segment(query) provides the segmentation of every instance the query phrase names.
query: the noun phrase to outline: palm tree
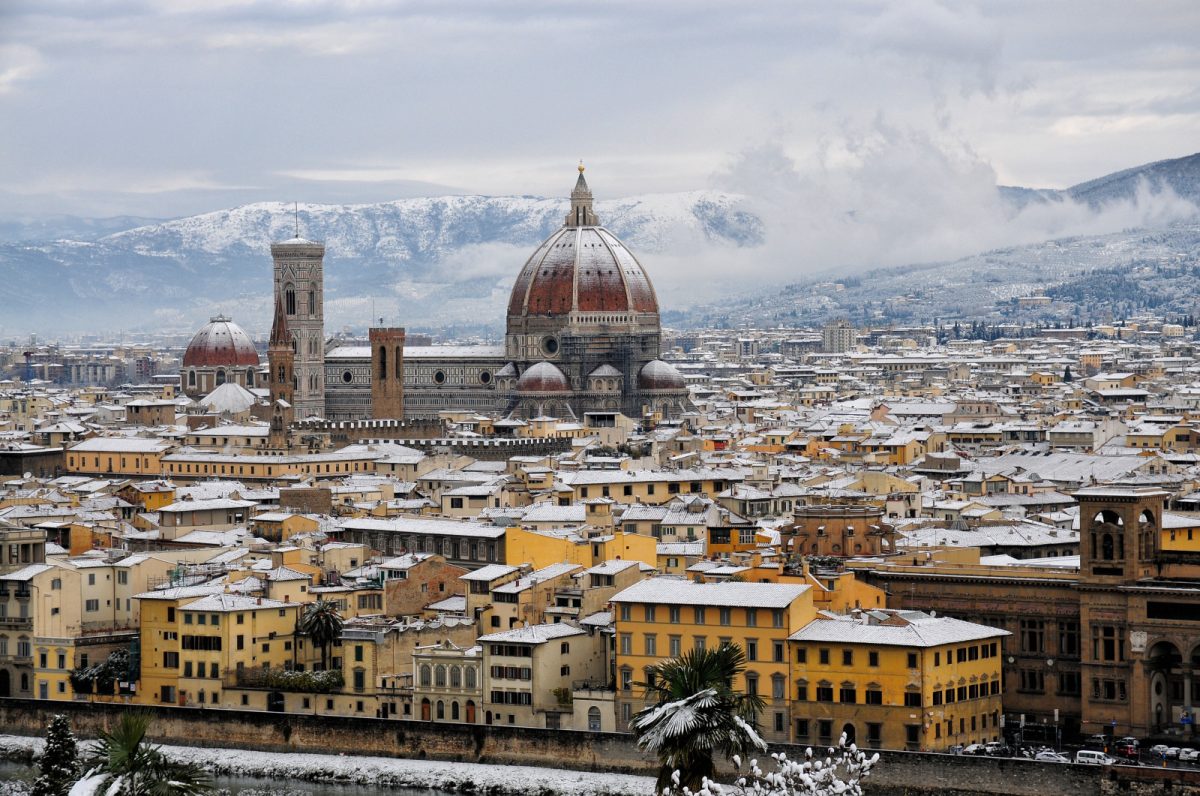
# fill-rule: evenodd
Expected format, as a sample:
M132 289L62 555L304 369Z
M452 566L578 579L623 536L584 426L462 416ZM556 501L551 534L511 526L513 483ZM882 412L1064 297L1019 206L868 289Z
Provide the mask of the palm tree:
M85 767L88 772L81 781L82 787L72 788L72 792L88 795L113 793L122 796L197 796L211 792L213 787L209 776L196 764L172 761L163 754L160 748L146 742L145 738L151 719L150 714L141 710L123 713L112 731L102 733Z
M718 749L727 757L741 756L756 750L765 751L766 745L756 731L755 716L765 708L762 697L733 689L734 678L745 669L745 655L738 645L724 644L714 649L695 649L678 658L665 661L650 668L648 683L638 683L655 702L634 715L630 725L639 747L656 754L662 763L656 788L660 794L665 788L677 792L682 786L698 792L704 779L714 777L713 751Z
M323 669L329 669L329 648L341 635L344 619L338 614L335 604L322 598L306 606L301 621L301 631L310 637L312 643L321 649L321 661Z

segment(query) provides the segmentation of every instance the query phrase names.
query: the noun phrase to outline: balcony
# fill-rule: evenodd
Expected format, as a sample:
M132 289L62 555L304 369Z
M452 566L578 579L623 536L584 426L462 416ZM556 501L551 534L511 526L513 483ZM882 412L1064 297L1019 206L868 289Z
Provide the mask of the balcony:
M11 630L32 630L33 617L14 617L6 616L0 618L0 629Z

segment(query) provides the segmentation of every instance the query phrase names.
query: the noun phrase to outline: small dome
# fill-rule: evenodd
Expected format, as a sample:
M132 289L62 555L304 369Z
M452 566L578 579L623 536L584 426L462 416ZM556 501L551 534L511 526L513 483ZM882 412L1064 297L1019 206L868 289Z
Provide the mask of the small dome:
M260 364L259 356L248 334L228 317L215 316L193 336L184 355L182 363L183 367L241 366L256 366Z
M605 363L598 367L589 374L589 378L609 378L620 377L622 374L615 368L609 364Z
M513 363L509 362L504 365L495 375L498 378L513 377L517 375L517 371Z
M219 413L239 414L248 410L257 402L256 396L248 390L240 385L232 382L226 382L198 401L200 405L212 412Z
M570 392L571 388L568 379L558 367L551 363L543 361L535 364L525 371L518 380L516 388L518 392L535 393L560 392Z
M646 390L679 390L685 388L685 381L682 375L672 366L660 360L655 359L650 361L643 366L639 373L638 382L639 389Z

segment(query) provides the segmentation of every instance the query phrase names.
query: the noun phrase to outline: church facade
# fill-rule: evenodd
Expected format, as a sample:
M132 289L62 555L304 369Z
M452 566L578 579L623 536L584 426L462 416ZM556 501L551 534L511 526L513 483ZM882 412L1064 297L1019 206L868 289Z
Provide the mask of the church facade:
M622 413L634 419L649 415L676 416L687 409L687 391L681 374L661 359L661 329L657 296L647 273L632 252L600 223L581 165L564 224L539 245L517 276L508 303L504 346L403 346L401 375L397 373L398 359L380 361L371 345L329 345L313 348L309 327L323 319L319 244L299 240L274 245L276 295L281 297L294 335L305 334L296 340L296 417L305 417L319 405L325 419L338 421L393 416L401 405L404 418L436 417L440 411L455 410L528 418L543 415L581 418L588 412ZM400 377L402 399L382 381ZM374 396L389 396L385 406L376 407ZM320 362L311 361L319 350Z

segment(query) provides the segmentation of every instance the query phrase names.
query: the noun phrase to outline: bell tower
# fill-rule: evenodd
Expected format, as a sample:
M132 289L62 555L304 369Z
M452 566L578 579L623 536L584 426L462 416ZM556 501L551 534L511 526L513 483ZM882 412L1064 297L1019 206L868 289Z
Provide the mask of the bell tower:
M287 449L287 433L293 418L295 387L295 341L289 329L283 299L280 293L275 293L275 310L268 347L268 380L272 409L269 437L270 447L277 449Z
M1131 582L1157 575L1157 562L1161 546L1161 533L1164 505L1170 494L1164 490L1153 488L1090 487L1077 491L1074 496L1079 503L1080 519L1080 575L1084 580L1104 582Z
M323 265L325 244L299 238L297 215L297 237L271 245L275 294L282 302L289 329L295 342L295 376L293 404L298 417L325 416L324 383Z
M404 328L370 328L369 333L372 354L371 377L371 417L377 419L402 419L404 415L404 392L403 388L404 368L403 356L405 336Z

